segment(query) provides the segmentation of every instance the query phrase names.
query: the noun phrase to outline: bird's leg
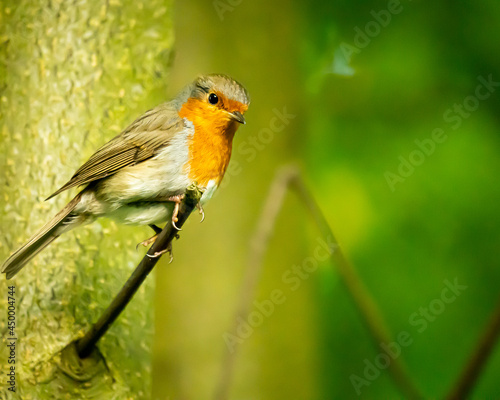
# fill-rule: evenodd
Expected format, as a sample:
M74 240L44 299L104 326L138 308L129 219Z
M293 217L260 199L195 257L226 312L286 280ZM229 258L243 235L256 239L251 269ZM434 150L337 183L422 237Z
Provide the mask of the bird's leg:
M148 225L155 231L155 235L137 244L136 249L137 250L140 245L147 247L154 242L157 238L162 229L157 226L153 224L150 224L152 225Z
M157 226L153 224L150 224L149 227L151 227L155 232L157 236L162 230L162 229Z
M184 194L177 195L171 196L164 200L175 203L174 208L172 214L172 225L176 230L180 231L181 229L177 227L175 223L178 222L178 215L181 203L185 196ZM164 250L157 252L152 255L147 255L148 257L153 258L159 257L159 256L168 252L170 253L170 264L173 260L172 244L169 243L168 247ZM162 230L155 225L149 225L156 233L156 235L140 243L146 246L155 241L158 235ZM202 216L201 223L204 219L204 211L200 201L199 203L198 201L197 206ZM177 240L180 236L176 233L175 237ZM157 198L157 202L163 199ZM201 192L205 189L200 188Z
M145 254L149 257L152 258L156 258L163 254L167 252L171 255L170 256L169 265L173 260L173 251L172 242L170 242L165 250L160 251L156 252L152 255ZM142 244L146 247L147 246L151 243L155 241L157 237L162 230L162 229L154 225L148 225L157 232L157 234L150 238L138 244L138 247L141 243ZM174 235L175 239L179 239L181 237L177 234Z
M186 195L182 194L180 195L170 196L167 201L171 201L175 203L175 205L172 214L172 223L173 227L179 231L182 230L176 226L175 223L178 222L178 216L180 205L185 196Z

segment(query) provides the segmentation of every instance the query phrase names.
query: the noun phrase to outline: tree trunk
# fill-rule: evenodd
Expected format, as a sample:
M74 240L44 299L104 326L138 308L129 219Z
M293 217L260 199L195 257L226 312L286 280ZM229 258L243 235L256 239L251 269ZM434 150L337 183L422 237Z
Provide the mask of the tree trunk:
M173 38L171 23L172 6L169 0L133 1L129 0L91 1L44 0L35 2L7 0L0 5L0 216L0 256L1 262L71 199L77 191L66 192L47 202L43 200L67 181L75 170L100 146L117 134L145 110L165 100L165 75L168 67ZM151 234L145 229L117 227L113 222L102 220L62 236L28 264L14 279L7 281L1 276L0 327L4 341L0 347L1 384L0 398L44 399L69 398L141 399L150 397L151 383L152 304L153 296L152 279L147 280L130 305L98 345L100 351L81 365L71 357L71 347L61 354L65 346L83 334L107 306L142 256L142 252L136 252L134 244ZM15 366L15 393L8 390L6 375ZM15 307L15 331L8 330L8 312ZM12 349L5 345L15 341L15 365L8 362ZM12 285L15 292L9 299L7 291Z

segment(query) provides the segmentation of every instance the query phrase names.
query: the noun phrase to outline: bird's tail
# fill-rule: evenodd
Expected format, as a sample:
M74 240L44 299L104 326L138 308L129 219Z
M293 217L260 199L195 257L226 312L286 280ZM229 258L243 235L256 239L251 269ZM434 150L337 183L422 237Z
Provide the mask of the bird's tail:
M81 192L72 200L57 214L35 234L29 240L29 241L12 254L4 263L2 267L1 272L6 274L6 278L10 279L18 273L24 266L29 261L58 237L63 233L73 228L70 223L72 219L71 213L79 202L81 197ZM67 224L67 228L63 227Z

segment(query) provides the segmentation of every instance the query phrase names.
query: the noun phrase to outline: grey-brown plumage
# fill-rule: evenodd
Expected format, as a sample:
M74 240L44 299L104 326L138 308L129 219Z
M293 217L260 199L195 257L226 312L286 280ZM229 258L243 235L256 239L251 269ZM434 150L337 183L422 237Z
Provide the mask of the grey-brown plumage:
M136 164L154 156L157 151L168 144L171 136L184 128L184 124L170 104L167 103L149 111L132 123L126 130L99 149L90 159L79 168L68 182L46 199L47 200L70 188L80 186L106 177L125 167Z

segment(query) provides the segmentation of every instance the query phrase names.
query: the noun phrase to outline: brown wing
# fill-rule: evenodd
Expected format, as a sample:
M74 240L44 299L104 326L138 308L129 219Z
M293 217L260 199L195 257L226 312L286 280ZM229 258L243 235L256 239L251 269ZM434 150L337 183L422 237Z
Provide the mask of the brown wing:
M128 128L102 147L83 164L66 184L47 198L47 200L70 188L87 184L111 175L123 168L139 163L154 156L158 150L168 145L174 135L185 128L184 122L169 102L147 112L131 124Z

